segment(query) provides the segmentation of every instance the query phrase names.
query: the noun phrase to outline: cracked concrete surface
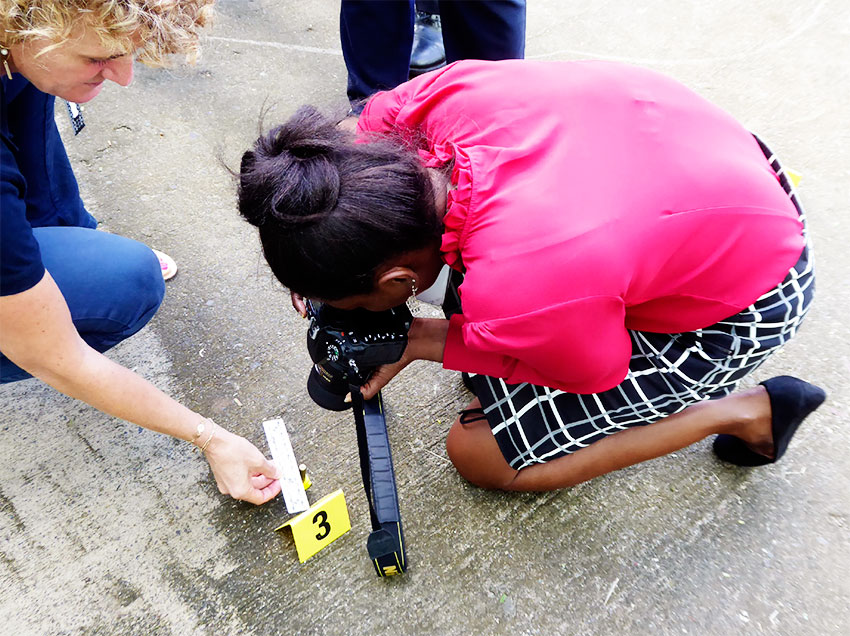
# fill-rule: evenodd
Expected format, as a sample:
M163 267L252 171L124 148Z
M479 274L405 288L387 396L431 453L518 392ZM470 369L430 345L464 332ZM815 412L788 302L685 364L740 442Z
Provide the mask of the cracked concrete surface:
M305 102L344 113L345 72L338 41L338 2L220 1L219 18L204 43L204 57L196 67L161 71L139 68L133 87L109 87L85 108L88 127L67 146L89 208L108 228L171 253L181 268L151 326L109 354L191 407L216 419L265 448L260 422L279 415L288 423L297 457L310 467L312 502L340 487L347 496L353 529L307 563L299 565L291 537L271 532L286 516L281 499L257 508L219 496L205 463L187 445L104 415L33 381L0 387L0 616L4 634L739 634L836 635L850 633L850 481L848 417L850 390L848 211L850 156L846 104L850 99L850 8L844 0L697 3L536 0L529 3L527 57L538 59L606 58L642 64L672 75L725 108L761 136L804 176L801 195L809 216L819 268L817 303L798 337L759 371L757 381L783 372L800 375L827 388L829 400L802 428L785 459L774 466L750 470L724 466L712 457L709 440L680 452L555 494L517 495L480 491L464 482L449 464L443 445L448 426L469 398L456 374L422 362L412 366L384 392L411 569L406 576L377 580L364 548L369 526L350 415L321 411L306 395L305 327L263 263L254 231L235 212L234 185L228 171L256 136L261 110L267 124L276 123Z

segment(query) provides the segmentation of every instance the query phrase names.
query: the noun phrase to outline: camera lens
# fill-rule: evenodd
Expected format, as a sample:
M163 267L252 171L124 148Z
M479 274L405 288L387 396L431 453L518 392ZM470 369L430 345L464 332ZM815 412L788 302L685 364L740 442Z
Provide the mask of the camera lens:
M344 373L331 373L319 364L314 364L307 381L307 387L310 397L322 408L335 411L342 411L351 407L351 403L345 403L344 398L351 389Z

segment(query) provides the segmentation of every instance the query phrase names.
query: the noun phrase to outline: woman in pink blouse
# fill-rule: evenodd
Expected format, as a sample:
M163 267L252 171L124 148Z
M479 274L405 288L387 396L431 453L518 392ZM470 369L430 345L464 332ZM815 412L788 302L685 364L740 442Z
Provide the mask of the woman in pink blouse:
M802 210L780 165L768 148L727 114L677 82L649 70L610 62L512 62L463 61L374 96L361 114L355 139L308 107L260 139L243 159L239 211L258 228L268 263L303 312L302 296L343 308L388 309L435 283L444 264L462 274L461 311L444 320L415 318L402 361L380 368L361 390L369 398L413 359L429 359L468 373L476 398L447 435L448 454L463 476L481 486L518 490L544 490L562 487L675 450L716 433L715 452L723 459L743 466L770 463L781 457L798 425L825 397L822 389L787 375L735 394L737 385L796 332L814 296L814 276Z

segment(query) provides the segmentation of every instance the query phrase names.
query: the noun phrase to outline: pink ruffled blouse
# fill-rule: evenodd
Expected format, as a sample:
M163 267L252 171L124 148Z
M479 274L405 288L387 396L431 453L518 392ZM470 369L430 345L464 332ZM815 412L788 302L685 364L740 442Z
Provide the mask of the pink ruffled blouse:
M461 290L463 313L451 319L443 366L580 393L598 392L618 385L626 375L632 348L627 329L673 334L703 328L741 311L781 281L800 255L804 244L799 216L751 134L728 114L668 77L638 67L599 61L561 62L512 60L498 62L462 61L415 79L369 100L358 124L361 134L392 132L415 142L424 164L434 167L454 161L441 250L446 263L466 274Z

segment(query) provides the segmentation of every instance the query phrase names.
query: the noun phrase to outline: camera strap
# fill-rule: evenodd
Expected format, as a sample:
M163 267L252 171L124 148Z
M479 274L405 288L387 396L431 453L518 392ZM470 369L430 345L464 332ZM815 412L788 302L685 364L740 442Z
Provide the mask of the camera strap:
M367 541L367 550L379 576L384 577L403 573L407 567L405 547L400 516L397 491L381 394L364 401L358 386L351 386L351 392L360 460L361 474L368 503L373 530Z

